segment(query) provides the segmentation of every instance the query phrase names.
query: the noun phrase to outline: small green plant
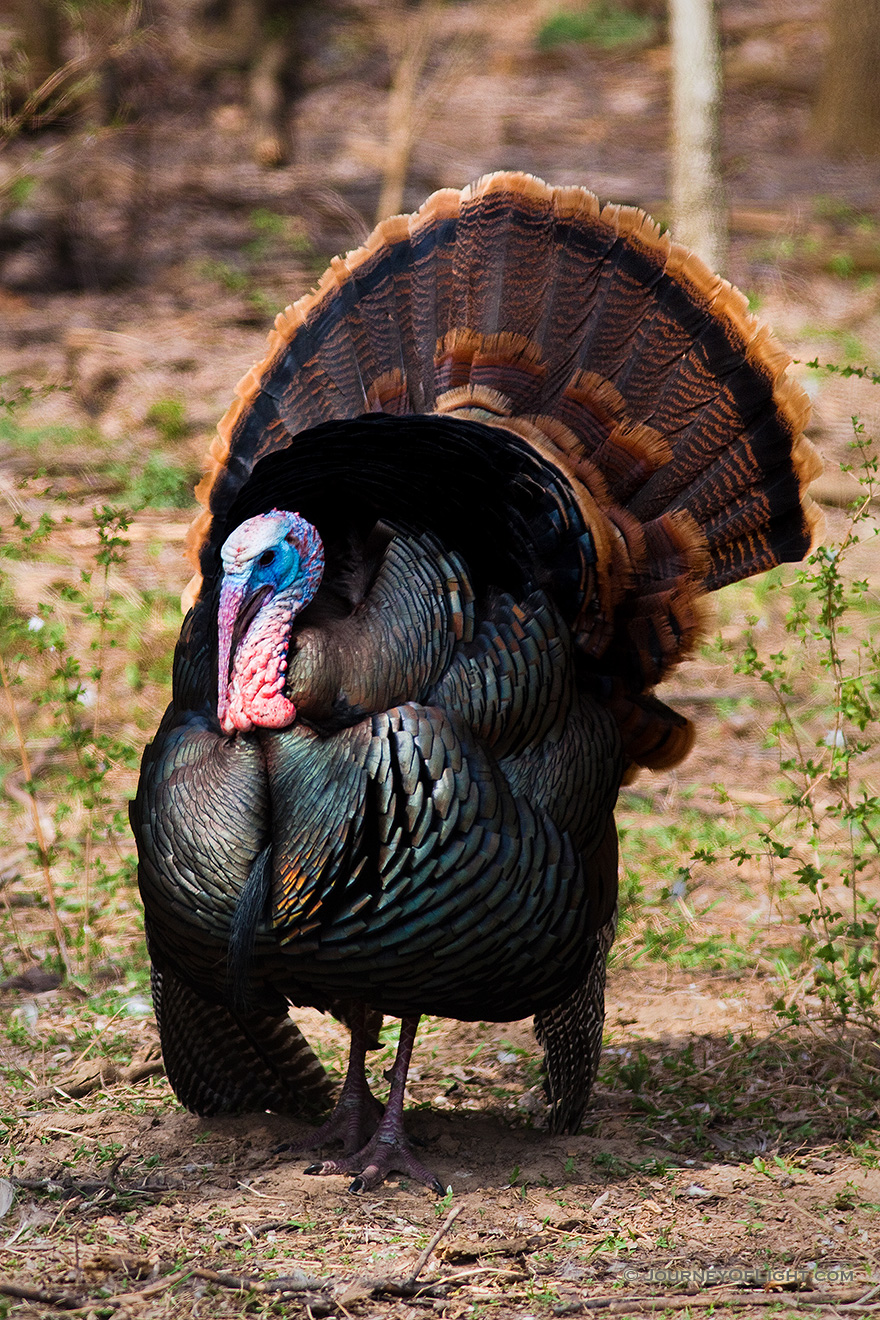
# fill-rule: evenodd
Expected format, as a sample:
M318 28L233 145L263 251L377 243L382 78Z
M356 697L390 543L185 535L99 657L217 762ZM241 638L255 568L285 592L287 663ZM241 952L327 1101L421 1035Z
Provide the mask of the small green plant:
M861 541L878 535L870 511L879 489L877 453L860 420L853 418L852 460L843 470L856 476L862 491L849 510L848 523L835 543L821 545L788 585L777 569L752 588L744 644L737 650L719 641L719 650L733 652L735 672L755 678L769 696L775 714L767 730L767 742L779 755L781 809L773 812L768 807L738 809L727 830L710 837L705 830L678 877L682 895L690 890L693 875L724 857L769 875L772 902L798 900L797 918L802 928L800 947L774 950L775 970L784 987L775 1005L785 1021L798 1023L808 1014L804 1003L818 1001L827 1023L875 1026L879 981L877 884L880 874L880 800L871 783L880 747L875 731L880 710L880 647L877 642L878 602L867 581L851 574L848 561ZM793 644L772 652L763 643L758 610L781 621ZM880 375L865 367L819 364L816 359L809 366L844 378L854 376L880 385ZM715 786L719 803L733 805L722 785ZM695 950L692 936L686 941L690 957ZM674 928L664 934L668 944L677 933Z
M537 43L540 49L549 50L568 43L581 43L608 50L652 40L657 26L651 17L637 13L606 0L597 1L582 8L558 11L545 20L538 32Z
M5 1027L5 1035L10 1044L21 1047L25 1047L31 1044L31 1036L26 1023L20 1020L10 1020Z
M606 1253L616 1257L623 1251L635 1251L638 1244L634 1233L624 1226L620 1226L622 1231L610 1231L605 1237L594 1244L589 1251L589 1256L594 1257L602 1253Z
M134 511L146 508L186 508L193 504L194 474L158 453L149 456L140 472L129 479L125 493Z
M820 363L818 357L802 364L814 371L819 371L834 375L838 375L843 379L848 379L854 377L866 380L875 385L880 385L880 372L867 367L848 364L842 366L835 363ZM794 359L795 363L801 363L800 359Z
M264 208L258 208L252 212L249 218L251 227L255 235L246 248L248 255L255 260L260 260L271 254L273 248L285 252L292 252L301 257L315 257L314 249L301 220L274 212Z
M730 852L741 840L741 828L732 822L710 818L684 801L673 815L658 816L657 804L640 788L622 791L617 816L623 864L620 898L621 921L617 941L611 952L612 965L624 958L630 965L645 959L688 969L737 970L755 961L746 939L733 940L713 933L696 939L701 911L694 900L696 864ZM657 883L650 894L644 892L642 877L647 871ZM690 864L682 864L690 849Z
M773 696L777 714L768 733L779 748L785 811L759 832L760 851L749 844L733 852L740 863L759 855L790 867L809 904L800 915L808 970L805 988L818 996L830 1020L876 1023L878 906L865 884L880 872L880 798L864 777L863 767L876 748L875 728L880 709L880 646L873 631L857 625L876 610L866 581L847 577L847 558L864 534L877 535L868 514L878 491L878 459L861 423L853 418L855 462L844 467L856 474L863 492L850 509L849 524L838 543L820 546L796 577L796 590L784 624L796 645L796 667L788 650L763 655L753 623L736 668L765 684ZM806 704L796 696L794 669L803 665L803 654L816 656L822 693ZM801 1020L802 1008L797 999L778 999L776 1010L793 1023Z
M145 419L147 423L154 426L163 440L172 443L185 437L188 429L183 401L176 398L166 398L155 401L148 409Z
M592 1156L592 1163L610 1176L621 1177L630 1171L631 1167L629 1163L612 1152L601 1151Z
M855 270L855 261L852 255L846 252L836 252L829 257L828 262L828 267L831 273L842 279L847 279L851 277Z
M880 1151L872 1142L868 1141L863 1143L853 1143L851 1150L853 1156L865 1169L880 1169Z

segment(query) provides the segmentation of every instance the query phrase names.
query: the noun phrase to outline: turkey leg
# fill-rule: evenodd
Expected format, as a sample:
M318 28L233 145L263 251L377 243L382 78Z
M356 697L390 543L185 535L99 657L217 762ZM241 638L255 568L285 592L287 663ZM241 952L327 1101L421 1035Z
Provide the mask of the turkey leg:
M341 1141L344 1156L351 1155L365 1145L375 1131L384 1111L383 1106L371 1093L366 1079L365 1062L370 1035L366 1028L366 1005L354 1004L348 1016L351 1038L348 1067L340 1096L329 1118L303 1142L286 1144L276 1148L276 1152L287 1151L301 1153L332 1141Z
M419 1017L402 1018L399 1045L392 1075L389 1099L383 1116L371 1139L356 1153L340 1160L317 1162L307 1167L304 1173L319 1175L339 1173L356 1174L348 1190L358 1192L378 1187L391 1172L402 1173L427 1186L438 1195L444 1195L444 1188L437 1178L414 1157L405 1136L403 1120L403 1105L405 1085Z

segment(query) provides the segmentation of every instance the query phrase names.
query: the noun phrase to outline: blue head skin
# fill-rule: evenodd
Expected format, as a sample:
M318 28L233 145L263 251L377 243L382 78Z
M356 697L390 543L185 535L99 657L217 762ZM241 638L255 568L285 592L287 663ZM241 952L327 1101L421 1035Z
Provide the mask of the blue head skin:
M296 709L284 694L289 638L293 620L317 592L324 568L323 548L317 530L296 513L274 509L245 521L228 537L221 550L224 571L218 615L218 717L224 732L247 731L255 727L280 728L293 723Z

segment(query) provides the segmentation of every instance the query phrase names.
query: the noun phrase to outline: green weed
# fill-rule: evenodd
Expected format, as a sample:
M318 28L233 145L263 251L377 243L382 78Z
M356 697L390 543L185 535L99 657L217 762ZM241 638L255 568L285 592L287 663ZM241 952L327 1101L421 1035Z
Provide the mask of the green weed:
M877 535L869 520L869 507L878 494L878 459L861 423L854 417L854 463L844 468L856 474L863 493L851 508L848 528L836 544L821 546L795 578L802 591L786 612L785 627L794 642L795 661L790 650L763 653L757 633L749 630L736 670L758 679L772 695L776 713L768 734L778 748L785 809L758 832L758 847L746 842L732 854L739 863L758 858L786 865L809 901L801 915L810 992L817 996L828 1021L876 1024L878 903L870 894L870 883L880 876L880 800L863 771L876 751L875 727L880 711L880 647L874 630L858 626L866 612L876 617L877 607L866 580L851 580L846 573L847 558L864 534ZM796 670L803 668L805 654L814 660L816 690L806 704L797 688ZM802 1002L782 996L776 1003L777 1012L792 1022L802 1021Z
M700 877L723 855L727 855L741 840L741 825L683 804L669 817L657 814L663 808L642 790L622 790L617 816L623 869L620 897L620 934L611 955L612 963L623 960L632 965L644 960L662 961L687 970L737 970L754 962L750 937L734 940L714 933L702 935L701 921L711 913L711 905L698 903ZM650 891L643 882L644 875L651 875Z
M803 364L817 372L822 372L832 375L837 375L844 379L848 379L854 377L866 380L875 385L880 385L880 372L864 366L855 366L851 364L820 363L818 357ZM796 358L794 362L800 362Z
M880 1150L871 1140L861 1143L854 1143L851 1147L851 1153L865 1169L880 1169Z
M622 1252L633 1251L637 1249L637 1241L635 1235L631 1230L625 1228L621 1230L608 1232L605 1237L593 1245L589 1252L589 1257L594 1257L600 1254L609 1254L616 1257Z
M5 1025L5 1035L10 1044L21 1047L27 1047L32 1044L31 1034L26 1023L24 1021L12 1019Z
M842 279L849 279L853 274L855 270L855 260L851 254L844 251L832 253L829 257L827 263L830 272Z
M132 510L170 508L187 508L192 506L195 474L161 454L157 453L149 455L142 469L128 479L123 493Z
M577 43L595 46L605 51L649 41L655 36L656 24L651 17L637 13L605 0L598 1L583 8L558 11L545 20L537 34L538 49L549 50L568 43Z
M188 426L185 414L185 406L182 400L177 398L166 398L155 401L149 408L145 417L146 422L155 427L160 436L165 442L172 443L185 437L188 431Z
M80 449L85 446L94 447L94 438L90 432L72 426L46 425L26 425L14 415L0 416L0 441L10 445L14 448L42 456L48 451Z
M880 605L868 582L849 573L849 559L860 542L878 534L869 512L880 491L877 454L860 421L853 419L853 460L844 469L857 477L861 490L838 542L820 547L801 571L777 569L754 582L740 583L722 593L718 614L727 635L739 629L745 640L706 643L704 656L758 682L753 698L717 704L717 714L765 723L765 746L777 752L779 776L766 784L782 805L738 806L722 784L713 785L722 814L696 810L679 791L674 815L643 786L623 790L618 805L624 874L621 889L622 920L617 959L662 961L684 969L737 971L761 958L771 961L781 989L775 1006L786 1022L797 1023L818 1012L828 1024L875 1028L880 974L877 883L880 879L880 797L871 786L880 748L876 733L880 704L880 645L877 640ZM699 903L700 886L706 873L731 861L744 873L743 896L757 880L766 885L770 915L784 904L802 928L799 940L768 951L764 916L734 939L701 930L712 909ZM865 367L810 363L815 369L880 383L880 375ZM786 631L791 643L773 650L763 638Z

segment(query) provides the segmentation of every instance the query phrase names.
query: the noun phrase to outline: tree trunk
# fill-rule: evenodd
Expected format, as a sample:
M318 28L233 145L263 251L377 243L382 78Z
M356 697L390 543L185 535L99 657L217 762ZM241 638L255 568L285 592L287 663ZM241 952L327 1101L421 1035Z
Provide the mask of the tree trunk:
M674 238L697 252L709 266L718 269L726 266L728 241L724 194L721 180L719 131L721 90L720 48L713 0L670 0L672 59L672 166L671 195Z
M395 26L388 31L392 60L396 60L388 101L385 157L382 186L376 216L377 223L391 215L402 212L407 173L417 129L416 110L420 79L430 52L434 10L427 4L408 13L405 8L393 11Z
M880 155L880 0L833 0L829 20L831 40L815 113L815 126L823 145L834 155L843 156L860 153Z

